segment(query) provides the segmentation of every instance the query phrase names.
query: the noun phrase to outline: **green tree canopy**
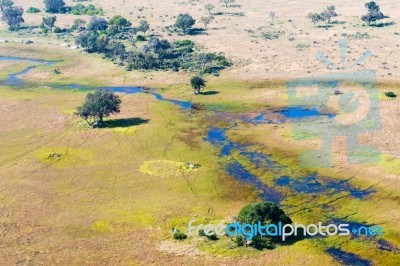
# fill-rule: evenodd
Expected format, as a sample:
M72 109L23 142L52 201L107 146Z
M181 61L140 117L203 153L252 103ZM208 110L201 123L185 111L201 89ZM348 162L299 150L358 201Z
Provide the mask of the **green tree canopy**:
M129 27L133 24L130 21L123 17L119 15L112 17L110 21L109 20L109 24L117 27L118 29L119 30L123 30L121 29Z
M50 30L51 33L53 30L54 25L55 27L55 21L56 23L57 17L55 16L47 16L42 18L42 22L44 27Z
M205 81L202 77L198 76L193 76L190 81L191 85L195 92L195 94L199 94L201 89L202 88L206 86L206 82Z
M245 224L245 223L252 224L256 224L260 221L263 225L272 224L278 224L280 221L283 224L291 224L292 220L285 214L283 210L279 208L275 203L269 202L262 201L262 202L253 203L244 207L238 215L238 219L240 223Z
M77 108L76 116L77 114L82 118L92 127L102 127L104 118L116 113L120 113L120 108L121 100L119 96L109 91L103 90L99 90L94 93L87 94L85 103L81 106Z
M176 20L175 25L177 28L182 29L183 33L186 34L188 29L190 29L195 23L195 19L194 21L193 17L186 13L184 14L179 14Z
M65 8L65 2L62 0L44 0L46 12L51 13L62 13Z
M368 13L367 14L362 16L361 19L362 21L367 22L368 26L370 26L372 22L376 22L378 20L384 19L385 17L381 11L379 5L377 5L374 1L370 1L372 2L365 3L365 7L368 9Z
M11 0L0 0L0 10L3 12L5 8L10 7L14 5L14 2Z
M24 12L22 7L16 7L10 6L12 7L6 7L3 12L2 19L4 22L8 24L10 32L11 31L19 30L21 23L25 22L22 16Z
M149 23L145 20L140 20L139 25L136 29L137 31L142 32L143 32L143 35L146 35L146 33L150 28L150 27Z

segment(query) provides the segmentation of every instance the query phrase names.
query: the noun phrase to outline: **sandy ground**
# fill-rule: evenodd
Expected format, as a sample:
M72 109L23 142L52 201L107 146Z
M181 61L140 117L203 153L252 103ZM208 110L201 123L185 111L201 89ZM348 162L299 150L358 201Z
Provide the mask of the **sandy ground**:
M247 79L261 79L299 77L314 75L333 71L327 69L325 65L315 59L315 54L320 51L341 69L340 50L336 42L341 39L343 34L368 33L370 38L362 40L349 39L349 53L346 59L345 71L353 71L359 69L371 69L377 72L379 79L384 80L399 80L400 76L396 59L396 53L400 44L399 26L395 25L384 27L366 27L360 18L366 11L363 1L355 1L345 2L336 0L330 1L305 2L301 1L269 1L253 0L247 1L239 0L233 5L227 8L218 1L173 1L119 0L113 1L95 0L90 2L104 9L108 18L116 14L120 14L127 17L136 25L140 19L144 18L150 21L152 33L158 34L165 38L173 39L186 37L179 37L174 34L169 37L163 28L173 24L177 15L186 12L192 15L198 22L194 27L201 28L200 18L208 13L203 6L208 3L213 3L216 8L211 12L227 12L229 15L214 15L215 19L209 26L207 33L189 37L212 51L224 53L235 62L236 67L227 71L226 75ZM322 12L328 4L336 6L338 16L332 20L336 23L329 28L314 28L312 24L306 17L309 12ZM390 17L380 22L399 22L398 14L400 8L395 1L379 1L382 12ZM70 26L77 17L89 19L83 16L58 15L57 26ZM271 40L267 41L261 38L261 33L270 31L281 31L285 33L277 40ZM360 66L352 67L353 63L368 49L375 55ZM38 25L43 14L25 14L26 25ZM30 6L42 8L42 4L32 0L20 0L16 3L26 9ZM277 16L272 25L268 15L272 10ZM303 45L310 46L300 51L295 47ZM235 16L231 14L243 11L244 16ZM327 24L322 22L318 25L323 26ZM70 1L66 1L70 5L74 4Z

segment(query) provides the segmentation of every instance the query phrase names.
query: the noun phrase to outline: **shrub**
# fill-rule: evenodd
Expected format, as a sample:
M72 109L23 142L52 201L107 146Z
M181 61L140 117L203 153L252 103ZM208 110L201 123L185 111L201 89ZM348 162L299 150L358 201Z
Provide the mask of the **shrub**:
M238 246L244 246L246 242L245 238L242 236L236 236L234 239L235 244Z
M187 238L187 235L180 231L178 231L173 234L174 238L174 239L179 240L183 240Z
M103 9L99 8L97 8L92 4L88 4L90 5L86 6L82 4L78 4L71 9L71 14L76 15L91 15L89 16L98 15L104 15L104 13Z
M61 33L62 31L62 29L58 27L55 27L54 29L54 33Z
M137 35L136 40L138 42L142 42L147 40L145 36L141 35Z
M30 7L27 9L27 13L39 13L40 11L41 10L35 7Z
M385 92L385 96L386 96L390 98L396 98L397 96L394 92L390 91L391 92Z
M202 229L200 230L199 231L199 235L207 238L208 240L215 241L219 239L218 236L214 233L210 235L205 234L204 230Z

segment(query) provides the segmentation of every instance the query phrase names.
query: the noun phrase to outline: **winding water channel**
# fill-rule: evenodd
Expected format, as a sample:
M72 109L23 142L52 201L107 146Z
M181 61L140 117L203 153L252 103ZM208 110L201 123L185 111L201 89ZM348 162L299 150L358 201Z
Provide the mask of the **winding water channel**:
M349 180L340 180L320 175L316 173L311 173L305 176L295 177L285 174L292 171L285 166L274 160L272 156L253 151L256 144L249 145L236 142L227 138L229 131L238 130L237 123L249 123L255 125L266 123L271 124L275 123L279 124L292 119L306 119L310 117L320 117L324 119L334 118L333 114L326 115L319 113L317 109L297 107L293 107L279 111L283 119L276 121L269 120L264 112L252 118L245 114L235 117L231 127L225 128L210 126L204 139L218 149L221 160L221 168L229 175L244 183L250 184L256 188L261 198L289 208L281 203L287 197L300 193L315 198L320 195L331 196L340 193L347 193L347 197L368 200L368 196L376 192L372 189L362 189L354 187ZM57 62L52 61L12 57L0 57L0 61L21 61L34 63L37 65L29 67L18 73L12 74L0 84L14 87L24 87L22 76L39 66L56 64ZM101 87L96 89L106 89L114 92L131 94L140 93L148 93L154 96L157 100L169 102L178 106L184 111L192 108L192 103L178 100L166 99L161 95L151 90L146 90L138 87L124 86L122 87ZM330 247L325 251L337 261L345 265L371 265L370 261L355 254L346 252L334 247ZM233 151L248 160L253 168L271 173L276 177L273 181L273 185L267 185L256 175L251 172L248 165L246 167L232 156ZM396 252L398 248L383 240L371 239L379 249L391 252ZM49 87L67 89L86 88L78 84L69 84L60 86L49 85ZM337 218L332 218L332 223L348 223L352 226L361 226L365 224L348 221ZM282 192L290 190L290 194Z

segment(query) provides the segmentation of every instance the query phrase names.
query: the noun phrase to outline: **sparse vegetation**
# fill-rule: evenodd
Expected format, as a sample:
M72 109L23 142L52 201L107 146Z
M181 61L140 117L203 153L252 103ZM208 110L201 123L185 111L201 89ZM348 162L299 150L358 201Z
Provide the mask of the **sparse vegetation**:
M315 27L317 23L321 21L322 19L323 21L323 17L320 14L316 13L309 13L307 17L309 19L310 19L314 26Z
M204 28L207 29L207 26L213 21L214 17L210 16L206 17L202 17L201 20L201 21L204 25Z
M55 25L55 21L56 23L57 17L55 16L46 16L48 17L43 17L42 20L43 26L47 29L51 31L49 32L53 32L53 28Z
M227 7L231 4L235 3L235 0L221 0L225 5L225 7Z
M285 32L283 31L269 31L262 33L262 37L266 40L275 40L281 38L279 37L285 34Z
M212 15L211 11L212 13L212 11L215 7L213 4L209 3L205 5L205 9L207 10L209 15Z

